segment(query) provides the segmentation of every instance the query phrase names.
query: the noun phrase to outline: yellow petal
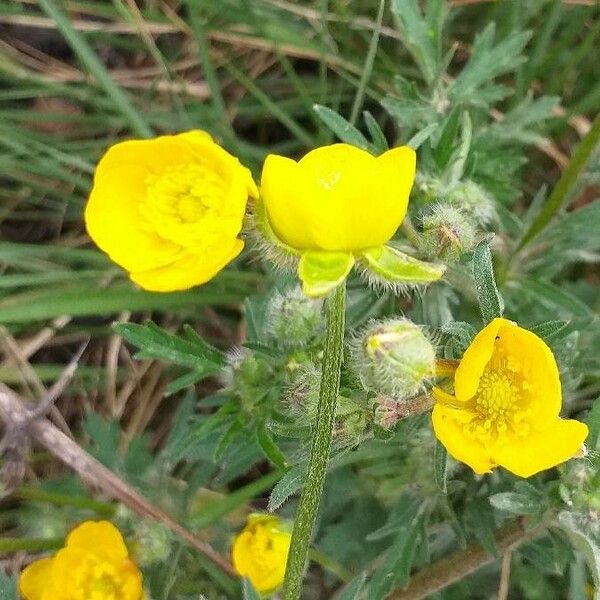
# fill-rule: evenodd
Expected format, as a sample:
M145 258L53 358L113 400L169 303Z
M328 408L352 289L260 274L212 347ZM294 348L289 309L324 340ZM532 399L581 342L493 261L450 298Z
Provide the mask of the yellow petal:
M19 590L22 596L27 600L43 600L43 595L51 580L51 575L53 562L53 558L44 558L34 562L24 569L19 578Z
M531 399L530 406L539 428L545 427L547 423L553 423L560 413L562 400L562 394L559 373L555 358L546 343L539 337L529 330L522 328L509 321L503 324L496 336L495 346L497 350L509 356L523 378L527 384Z
M477 390L481 376L494 351L494 345L496 340L496 336L501 327L511 323L510 321L502 318L497 318L493 320L477 334L465 352L456 371L454 381L455 393L457 400L465 402L471 399L475 394Z
M110 557L111 560L125 560L128 556L128 552L122 536L118 529L111 523L107 521L86 521L73 530L68 536L65 546L67 550L75 549L80 550L102 557Z
M209 256L196 254L188 252L172 263L155 269L130 273L130 279L146 290L157 292L167 292L187 289L206 282L211 279L230 262L239 255L244 246L244 241L235 238L231 244L215 251Z
M588 429L585 424L575 420L569 420L557 419L551 426L540 432L533 433L522 440L495 450L494 457L498 464L520 477L529 477L537 473L558 465L575 456L581 448L588 434Z
M296 162L288 158L276 155L270 155L265 159L261 179L261 197L267 213L269 224L278 238L286 244L296 249L307 248L313 248L315 244L311 229L311 213L309 203L308 192L303 188L304 182Z
M436 436L453 458L468 465L478 474L490 472L497 464L493 459L490 450L471 436L465 434L465 426L470 416L467 412L450 408L436 403L432 413L433 428Z
M143 270L173 262L181 251L179 246L160 237L155 233L142 228L139 207L143 200L146 192L145 183L147 172L139 166L115 167L94 185L84 214L87 231L96 244L117 264L129 271Z
M297 163L286 158L272 155L267 158L263 170L261 189L271 227L284 243L296 249L355 252L384 244L392 237L405 215L410 189L414 180L415 162L414 152L408 148L396 148L376 158L367 152L346 144L336 144L318 148L308 153Z

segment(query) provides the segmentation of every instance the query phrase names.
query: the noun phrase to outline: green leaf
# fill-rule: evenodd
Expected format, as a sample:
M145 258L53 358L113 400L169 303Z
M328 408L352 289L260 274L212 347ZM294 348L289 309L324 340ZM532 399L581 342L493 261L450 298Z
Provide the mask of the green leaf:
M302 463L289 469L274 487L269 498L268 507L268 511L272 512L276 510L301 488L305 477L308 466L307 463Z
M270 433L264 424L257 429L257 439L260 447L265 455L265 457L277 467L283 470L287 467L286 462L286 457L274 441Z
M397 27L408 50L409 50L427 82L432 83L438 74L439 70L440 50L439 44L446 10L444 2L429 3L427 15L422 14L417 0L392 0L391 9L396 19ZM429 7L434 7L433 12Z
M0 569L0 600L18 600L17 591L17 583L15 579L6 575L2 569Z
M420 512L417 504L413 514L408 516L407 520L387 552L384 562L374 573L368 587L368 598L383 598L395 587L403 587L407 584L417 545L420 543Z
M538 336L544 339L544 340L548 340L554 337L566 328L569 322L564 320L553 320L537 324L529 329Z
M558 520L563 529L567 534L573 546L584 556L596 587L600 587L600 540L590 532L593 531L585 521L584 517L578 515L567 511L564 511L558 514Z
M395 283L399 283L416 284L432 282L440 279L445 271L445 267L441 265L423 262L388 246L381 246L381 247L370 249L361 255L366 261L370 270L385 280Z
M375 118L373 116L369 111L364 111L363 116L368 130L373 140L373 144L376 154L381 154L388 150L389 146L386 137Z
M348 586L344 591L338 598L338 600L359 600L359 595L365 583L367 575L365 572L363 572L352 580Z
M128 323L118 323L113 326L114 331L121 335L129 342L141 349L135 356L140 359L156 358L194 369L201 370L209 369L216 370L220 369L225 363L224 355L218 350L207 343L194 332L195 339L191 340L190 329L187 328L188 340L165 331L150 320L149 322L143 325Z
M448 460L448 454L444 446L436 438L434 449L434 480L439 489L445 494L447 493Z
M539 505L532 504L532 499L529 495L513 492L504 492L492 495L489 499L490 503L496 508L503 511L518 515L529 515L539 513Z
M504 302L497 288L493 270L492 257L488 239L484 239L478 245L475 250L473 255L472 270L475 281L478 300L483 319L486 324L495 318L502 316L504 309Z
M303 292L310 297L318 297L326 295L334 289L345 280L355 262L354 258L351 253L337 252L315 251L305 251L301 256L298 267L298 274L303 286Z
M590 411L587 416L586 420L589 430L589 434L586 443L590 449L595 450L598 448L600 437L600 396L593 403Z
M243 600L261 600L261 595L257 592L248 578L243 578L242 584Z
M415 150L417 150L439 127L439 123L431 123L425 127L420 131L413 136L406 144L408 146Z
M335 111L325 106L315 104L313 108L316 113L323 122L341 141L358 147L371 153L375 153L374 147L358 129Z

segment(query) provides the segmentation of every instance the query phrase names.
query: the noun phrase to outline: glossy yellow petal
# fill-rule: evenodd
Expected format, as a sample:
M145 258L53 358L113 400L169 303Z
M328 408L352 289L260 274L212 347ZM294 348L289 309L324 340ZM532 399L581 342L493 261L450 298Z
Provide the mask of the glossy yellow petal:
M308 153L297 163L287 158L271 155L265 161L261 185L261 193L272 229L284 243L298 250L314 250L356 252L385 244L393 235L405 216L409 193L414 179L415 163L414 151L408 148L396 148L377 158L362 150L346 144L335 144L318 148Z
M493 320L477 334L465 352L456 371L454 381L455 393L457 400L465 402L471 399L477 391L480 379L486 366L490 360L494 351L494 346L497 334L501 327L511 323L510 321L502 318L497 318Z
M239 575L250 579L255 589L261 593L270 593L279 587L283 582L291 538L291 534L281 528L279 519L268 515L251 515L245 528L235 538L232 549L232 561L234 568Z
M304 180L296 162L288 158L276 155L269 155L265 160L262 171L260 195L265 207L270 226L279 239L293 248L311 248L315 244L311 226L311 212L312 204L309 204L308 191L304 189Z
M117 528L111 523L107 521L86 521L73 530L68 536L65 547L68 549L77 549L103 557L109 557L111 561L125 560L128 556L128 551L121 534Z
M215 250L208 255L204 255L192 253L187 253L169 265L150 270L130 273L130 279L146 290L157 292L165 292L188 289L206 282L210 280L242 251L244 244L243 240L235 239L230 246Z
M561 384L556 360L551 350L543 340L532 332L518 326L514 323L506 322L497 333L495 344L496 351L509 358L510 362L508 366L521 376L526 382L527 387L530 392L530 410L535 413L538 427L543 427L546 422L550 423L554 421L560 412L562 400Z
M453 458L468 465L478 474L490 472L497 464L493 458L490 448L486 448L482 443L466 433L466 427L471 417L469 413L444 406L436 403L432 413L432 419L435 435Z
M53 560L52 558L44 558L34 562L24 569L19 578L19 591L25 600L43 600L45 591L48 585L51 580Z
M105 177L101 185L93 186L84 214L87 231L96 244L116 263L127 270L135 271L156 267L173 262L181 252L181 246L158 236L156 232L144 227L140 210L146 194L145 180L148 173L138 166L113 168L109 176Z
M551 426L539 432L533 433L517 443L511 444L495 450L494 457L498 464L520 477L529 477L537 473L558 465L575 456L580 450L588 434L588 429L585 424L575 420L569 420L557 419Z
M223 267L223 257L228 256L230 261L241 249L241 242L236 239L242 227L248 196L258 197L258 191L250 173L237 159L215 143L206 132L193 131L173 136L163 136L149 140L130 140L111 147L99 162L85 215L87 230L98 246L145 288L166 291L186 288L206 281ZM182 271L192 255L201 257L186 276ZM150 280L156 274L157 281ZM170 280L174 287L168 288Z

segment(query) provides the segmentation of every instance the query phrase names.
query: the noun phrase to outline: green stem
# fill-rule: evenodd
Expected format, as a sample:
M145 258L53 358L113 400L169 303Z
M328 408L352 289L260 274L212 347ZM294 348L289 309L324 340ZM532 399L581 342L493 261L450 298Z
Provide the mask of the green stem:
M5 554L19 552L23 551L32 553L43 552L51 550L56 550L62 547L64 543L64 538L2 538L0 541L0 554Z
M345 315L345 285L341 284L327 300L326 307L327 327L320 388L317 419L314 430L306 482L302 492L293 530L284 584L283 596L284 600L298 600L300 596L304 571L323 487L330 450L335 417L337 399L339 391L343 346Z
M346 583L350 582L353 578L353 574L341 564L329 556L314 548L309 548L309 559L331 573L336 576L342 581Z
M595 120L592 127L580 143L561 177L541 211L523 236L516 250L519 251L543 230L566 201L581 172L600 141L600 115Z
M45 502L61 506L69 506L93 511L102 516L109 517L114 516L119 506L115 503L98 501L88 498L79 496L75 496L42 490L34 487L26 486L21 486L15 490L14 495L15 497L32 501Z

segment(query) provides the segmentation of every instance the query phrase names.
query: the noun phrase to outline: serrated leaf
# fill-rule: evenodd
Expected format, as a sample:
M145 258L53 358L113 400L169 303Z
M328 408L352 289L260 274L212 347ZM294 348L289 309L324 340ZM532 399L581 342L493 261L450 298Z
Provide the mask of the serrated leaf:
M495 318L502 316L504 309L504 302L497 288L493 270L492 257L489 245L489 240L485 239L478 244L473 254L472 271L476 285L476 289L479 305L483 319L486 324Z
M366 572L363 572L352 580L346 589L339 595L338 600L358 600L360 593L364 586L367 576Z
M369 152L374 153L374 147L358 129L348 121L332 109L322 105L316 104L313 108L315 112L323 122L338 138L344 142L358 147Z
M469 528L474 534L483 547L493 556L498 557L498 552L495 541L494 517L492 507L482 498L475 498L467 503L464 513L464 517L465 523L469 524Z
M314 298L324 296L333 290L345 280L355 262L353 255L349 253L339 252L313 251L305 251L301 256L298 267L298 274L302 284L303 292L308 296Z
M370 269L377 275L390 282L411 284L428 283L440 279L445 271L445 266L421 261L403 253L394 248L387 246L382 246L365 251L362 255Z
M271 493L268 504L268 511L272 512L276 510L301 488L308 466L305 462L293 467L286 472L280 480L274 487Z
M136 354L136 358L156 358L194 369L202 370L205 362L217 367L223 366L225 362L223 354L218 350L207 343L198 335L193 341L189 338L189 330L187 331L188 339L167 332L154 323L150 321L143 325L128 323L120 323L113 325L113 330L124 337L127 341L138 347L140 351Z

